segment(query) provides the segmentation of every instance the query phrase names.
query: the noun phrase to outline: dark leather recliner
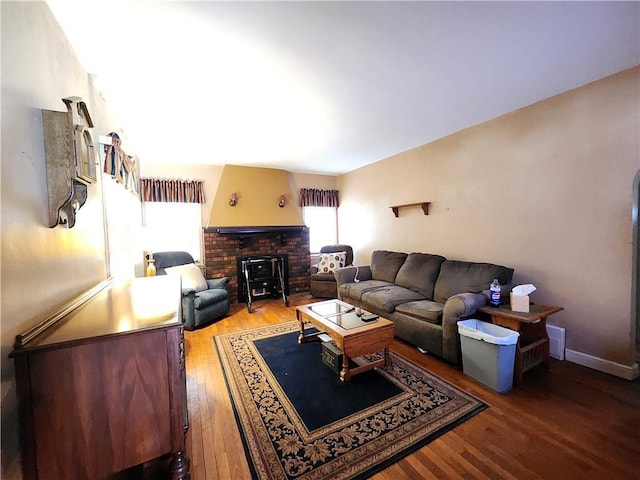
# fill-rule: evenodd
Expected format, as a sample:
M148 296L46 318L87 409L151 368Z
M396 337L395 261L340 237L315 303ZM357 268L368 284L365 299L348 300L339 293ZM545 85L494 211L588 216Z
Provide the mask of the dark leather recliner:
M203 326L226 315L230 308L230 289L228 276L216 279L205 279L208 288L198 291L192 288L186 288L183 284L182 295L182 310L183 322L186 329L192 329ZM178 251L168 251L166 252L154 252L153 256L155 263L157 275L166 275L166 268L194 263L194 259L188 252Z
M313 297L326 298L337 298L337 286L335 277L333 272L327 273L318 272L319 264L311 265L310 289L310 293ZM353 250L351 246L343 244L323 246L320 251L321 254L340 252L346 252L346 258L344 266L351 266L353 262Z

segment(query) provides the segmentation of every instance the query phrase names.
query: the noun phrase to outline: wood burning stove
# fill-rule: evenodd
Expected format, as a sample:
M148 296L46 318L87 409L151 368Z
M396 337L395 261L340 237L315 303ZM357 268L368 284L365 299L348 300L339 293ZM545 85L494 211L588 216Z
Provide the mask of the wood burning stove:
M251 314L253 302L258 299L269 298L277 298L281 296L286 306L289 305L288 296L289 292L288 281L288 254L274 254L272 255L265 255L237 257L238 291L238 301L247 304L247 309Z

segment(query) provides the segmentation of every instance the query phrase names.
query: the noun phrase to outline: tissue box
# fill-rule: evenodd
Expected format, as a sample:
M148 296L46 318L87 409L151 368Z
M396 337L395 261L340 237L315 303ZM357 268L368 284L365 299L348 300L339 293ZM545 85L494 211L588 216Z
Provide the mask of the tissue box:
M530 312L529 305L529 295L516 295L512 293L510 295L511 310L519 312Z

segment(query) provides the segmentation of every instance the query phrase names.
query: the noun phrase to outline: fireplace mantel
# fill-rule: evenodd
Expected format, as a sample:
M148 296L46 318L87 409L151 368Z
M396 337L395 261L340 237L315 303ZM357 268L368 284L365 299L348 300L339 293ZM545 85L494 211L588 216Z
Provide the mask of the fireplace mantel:
M306 227L303 225L298 225L294 226L250 226L208 227L203 230L207 233L211 233L214 232L223 235L246 235L267 234L294 233L303 231Z

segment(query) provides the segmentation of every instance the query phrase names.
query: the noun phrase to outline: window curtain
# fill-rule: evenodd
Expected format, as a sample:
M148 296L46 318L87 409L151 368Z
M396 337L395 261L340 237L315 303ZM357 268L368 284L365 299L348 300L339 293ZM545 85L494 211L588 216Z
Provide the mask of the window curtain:
M205 203L205 198L203 185L204 181L198 180L164 179L154 178L140 178L141 200L144 202L172 202L195 203Z
M300 207L339 207L339 190L325 190L306 188L301 188L299 193L300 203Z

